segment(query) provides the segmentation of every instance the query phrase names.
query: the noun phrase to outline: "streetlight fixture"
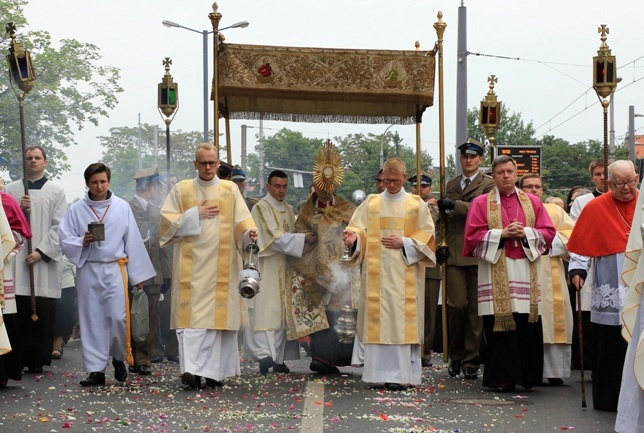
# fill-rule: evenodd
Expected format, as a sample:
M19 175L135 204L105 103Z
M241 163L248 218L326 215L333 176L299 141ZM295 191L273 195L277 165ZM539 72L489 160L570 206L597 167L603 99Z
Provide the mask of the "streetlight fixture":
M167 20L163 20L162 23L164 26L169 28L174 27L184 29L193 32L198 33L202 35L203 51L203 130L203 142L209 142L208 117L208 109L209 99L208 90L209 86L208 79L208 35L214 32L213 31L203 30L201 31L184 26L172 21ZM249 23L248 21L242 21L233 24L230 26L220 29L219 31L235 28L244 28L248 27Z
M608 161L608 108L617 85L616 64L616 58L611 54L611 50L606 43L607 36L609 29L604 23L597 29L600 35L601 44L596 56L593 57L593 87L596 92L602 106L603 110L604 144L604 190L607 190L607 181L608 175L607 171Z
M386 128L381 137L380 144L380 167L382 170L384 163L384 151L383 147L386 134L390 128L396 125L397 124L391 124Z
M172 60L167 56L163 61L163 65L165 69L165 73L161 81L158 85L158 109L160 114L166 125L166 173L169 178L170 172L170 125L179 108L179 98L178 83L174 82L173 78L169 71Z
M18 101L19 107L21 150L23 165L23 180L24 194L28 196L29 194L27 173L26 150L25 122L24 115L24 100L27 93L33 88L36 78L35 70L33 65L30 54L16 38L16 33L17 29L14 22L9 22L6 26L6 31L9 35L11 39L9 53L6 57L9 65L10 81L11 86ZM33 264L29 264L30 294L31 299L32 321L36 322L38 319L36 307L34 276ZM27 255L31 255L33 251L32 241L29 237L27 240ZM25 212L28 224L31 227L30 211ZM14 83L18 87L19 91L14 87Z
M480 103L480 124L490 144L490 157L491 161L494 159L495 133L499 127L502 110L502 102L497 100L497 96L494 90L495 85L498 81L498 78L494 75L490 75L488 78L489 88L488 92Z

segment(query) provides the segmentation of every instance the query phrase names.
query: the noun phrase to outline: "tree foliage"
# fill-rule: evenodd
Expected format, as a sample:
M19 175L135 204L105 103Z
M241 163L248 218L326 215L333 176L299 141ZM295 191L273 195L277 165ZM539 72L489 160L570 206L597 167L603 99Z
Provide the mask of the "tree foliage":
M86 121L96 125L118 103L117 94L123 90L118 84L119 70L113 67L102 65L100 51L97 46L72 39L64 39L54 43L47 31L27 31L28 22L23 12L24 0L0 1L0 22L5 23L12 21L18 26L18 39L31 53L37 76L34 87L25 99L24 109L27 145L39 145L46 149L48 158L47 172L49 176L54 177L69 169L64 148L77 144L74 139L75 131L83 128ZM10 82L8 73L0 74L0 168L8 170L12 178L22 177L21 145L18 103ZM5 34L0 40L2 46L8 46L10 38Z
M546 135L538 139L535 136L535 131L531 122L525 122L522 118L520 113L509 114L509 108L503 107L499 128L495 135L497 145L507 145L518 146L522 145L535 146L541 146L541 173L546 190L546 194L564 196L571 187L579 185L592 188L593 186L588 170L590 163L603 155L603 143L596 140L589 140L571 144L567 141L550 135ZM467 115L469 136L484 142L485 135L479 123L479 110L477 106L469 110ZM618 146L615 150L614 159L628 159L628 150L623 146ZM485 161L489 161L489 149L486 149Z
M111 189L119 196L126 198L131 196L134 192L134 185L133 176L138 168L139 142L139 132L143 168L158 166L161 174L166 174L166 130L160 128L156 125L142 124L141 126L112 128L112 135L98 137L100 144L104 149L102 161L110 167L112 171ZM202 133L197 131L183 132L179 130L170 132L170 163L171 173L175 174L181 179L194 177L195 171L193 163L196 146L203 140Z
M359 189L369 193L376 192L374 179L380 167L380 150L382 145L384 159L392 157L399 157L406 163L408 173L414 173L416 165L415 150L405 145L397 132L390 132L384 135L365 134L350 134L345 137L335 137L332 141L338 148L342 156L345 171L343 183L337 190L338 194L346 198L351 198L352 193ZM264 178L266 179L272 169L285 169L291 179L294 172L304 172L303 188L294 188L291 180L287 201L293 205L308 197L308 187L312 181L313 165L318 152L325 140L304 137L302 133L290 130L285 128L264 140ZM249 154L249 177L257 179L259 175L258 168L258 146L255 154ZM421 166L423 170L431 170L431 157L423 151Z

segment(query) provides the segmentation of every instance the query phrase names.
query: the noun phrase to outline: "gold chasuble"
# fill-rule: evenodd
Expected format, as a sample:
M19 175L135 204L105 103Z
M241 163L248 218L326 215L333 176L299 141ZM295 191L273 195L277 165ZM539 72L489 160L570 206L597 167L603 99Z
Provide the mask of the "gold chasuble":
M163 205L160 233L161 246L174 245L172 280L171 329L194 328L216 330L239 330L246 308L238 291L239 273L242 267L243 234L256 226L242 196L232 182L216 178L210 182L194 179L181 181L171 190ZM196 206L204 204L219 205L220 213L215 218L199 220Z
M394 345L419 344L423 341L424 316L425 268L435 266L435 245L433 220L426 205L418 196L407 194L398 199L385 198L381 195L370 195L355 212L347 229L355 232L360 240L360 249L359 260L362 264L360 300L358 314L358 334L361 342L365 344L389 344ZM425 256L422 260L408 266L403 255L403 249L387 249L381 243L382 236L399 235L410 239L418 252Z
M285 293L286 287L290 288L291 274L285 254L270 249L271 245L284 234L292 232L295 224L295 216L290 205L285 202L281 203L281 210L273 205L271 198L267 196L261 200L253 207L252 214L257 223L260 264L259 269L261 277L259 293L253 298L248 301L248 307L255 308L254 321L254 331L269 330L286 330L285 304L286 305Z
M559 248L564 249L573 230L574 221L560 206L550 203L544 205L550 216L557 233L557 237L561 244L554 240L552 250L556 256L542 255L540 261L541 314L543 331L543 341L547 344L572 344L573 322L573 316L563 262L568 259L567 251L558 251Z
M349 222L356 208L352 203L336 195L325 208L316 207L317 197L314 193L302 208L296 220L294 233L316 232L318 236L318 240L314 248L301 258L289 257L292 268L292 282L290 288L286 290L287 308L287 335L289 340L300 338L318 331L329 328L325 309L340 312L345 305L357 308L360 279L356 261L340 261L345 249L342 239L342 232Z

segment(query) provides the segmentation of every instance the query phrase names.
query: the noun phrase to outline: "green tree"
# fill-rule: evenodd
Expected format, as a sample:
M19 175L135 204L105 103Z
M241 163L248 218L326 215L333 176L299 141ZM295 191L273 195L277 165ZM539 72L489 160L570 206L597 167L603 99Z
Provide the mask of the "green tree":
M104 149L102 161L110 167L112 171L111 189L120 197L129 198L134 192L134 185L133 176L138 168L139 128L137 126L112 128L112 135L98 137L100 144ZM184 132L180 131L171 131L170 137L171 173L175 174L181 179L194 177L195 173L193 162L196 145L202 141L202 133L197 131ZM160 128L156 125L142 124L140 130L140 143L143 167L158 166L160 173L166 175L166 130Z
M75 144L74 131L83 128L86 121L96 125L117 104L117 94L123 91L119 84L119 69L101 64L100 50L97 46L72 39L65 39L54 43L47 31L26 31L28 24L23 12L23 6L28 3L24 0L0 0L0 22L6 23L12 21L18 26L18 39L32 54L32 59L37 72L37 79L33 88L26 98L24 107L27 144L44 146L48 154L48 176L55 177L70 168L64 149ZM0 168L7 169L13 178L22 177L21 147L18 104L7 73L2 73L0 79ZM4 35L0 40L2 46L8 46L8 36Z
M339 195L350 199L353 192L359 189L369 193L375 192L375 177L380 167L380 149L382 144L384 158L399 157L405 162L410 175L415 172L416 162L415 150L405 145L397 132L382 135L368 134L349 134L345 137L334 137L333 143L337 145L342 157L345 171L342 185L336 190ZM293 188L292 183L286 200L294 206L308 196L308 187L312 181L312 170L318 152L325 139L305 138L302 133L284 128L274 135L264 139L264 177L266 178L272 169L285 169L291 179L294 172L304 172L304 188ZM256 182L258 175L258 146L256 152L248 155L249 177ZM428 153L423 152L421 162L422 171L431 171L432 160Z

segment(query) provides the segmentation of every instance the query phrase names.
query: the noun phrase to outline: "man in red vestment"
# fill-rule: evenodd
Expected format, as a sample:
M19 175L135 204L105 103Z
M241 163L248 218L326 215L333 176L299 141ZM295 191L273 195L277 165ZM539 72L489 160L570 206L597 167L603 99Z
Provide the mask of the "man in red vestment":
M591 258L588 269L573 268L573 263L569 271L571 281L577 290L583 289L591 293L591 322L593 338L593 351L595 355L593 374L593 408L600 410L616 412L627 343L621 337L621 315L625 298L626 288L621 278L621 271L638 195L637 187L638 177L631 161L618 160L608 166L608 192L589 202L580 214L568 243L568 251Z

